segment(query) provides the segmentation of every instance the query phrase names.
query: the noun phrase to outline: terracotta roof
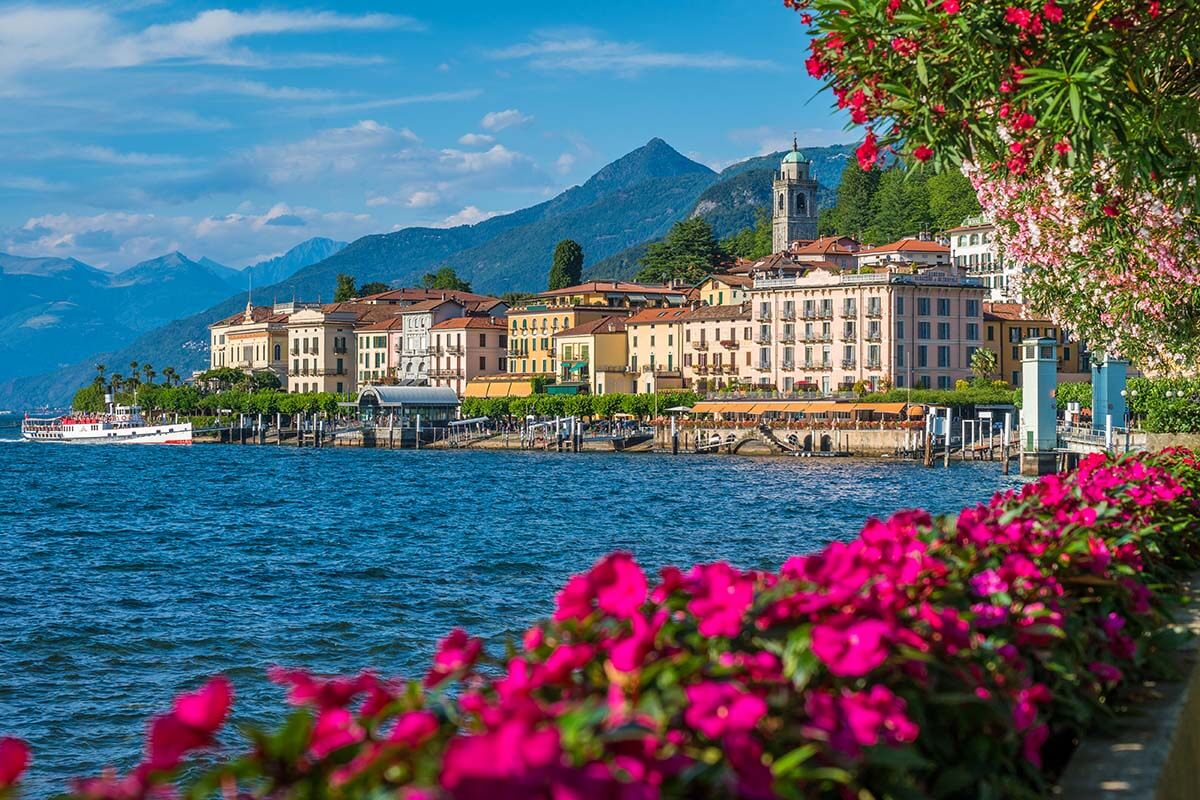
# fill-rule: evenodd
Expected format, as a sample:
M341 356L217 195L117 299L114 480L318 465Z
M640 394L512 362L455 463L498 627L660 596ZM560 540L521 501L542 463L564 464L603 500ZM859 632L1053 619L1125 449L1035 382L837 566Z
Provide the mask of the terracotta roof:
M633 315L626 320L627 325L642 324L667 323L676 322L690 310L686 308L646 308Z
M498 306L505 305L502 300L494 298L478 301L471 301L466 303L466 308L469 313L485 313L490 311Z
M448 319L433 326L431 330L462 329L494 329L500 331L507 330L506 320L485 316L467 316Z
M356 302L341 302L322 305L319 310L325 314L340 313L347 313L354 314L357 322L371 323L385 319L389 319L397 315L397 309L386 305L373 305Z
M385 331L401 329L403 325L403 319L397 316L377 321L358 330L363 331Z
M358 301L381 303L405 303L444 298L453 299L466 302L496 301L495 297L473 293L453 290L429 289L414 287L406 287L366 296Z
M1024 305L1017 303L997 303L985 302L982 307L984 319L1024 322L1033 322L1045 324L1054 324L1052 321L1032 314Z
M948 229L944 233L948 234L960 232L995 229L994 223L979 223L981 224L963 225Z
M276 323L287 322L288 314L276 314L272 306L257 306L252 308L252 323ZM210 324L209 328L229 326L243 323L245 315L245 310Z
M448 303L454 303L465 308L465 303L449 298L438 298L417 302L403 307L398 313L404 314L413 313L418 313L432 310Z
M664 285L650 285L619 281L592 281L574 286L538 293L538 297L566 296L579 294L596 293L661 294L684 294L684 290L674 288Z
M949 254L950 248L935 242L911 238L905 238L888 244L859 251L858 256L891 252L918 252L941 253Z
M694 309L690 309L681 319L682 322L704 321L751 320L751 310L747 302L739 305L726 305L700 306Z
M611 333L624 333L628 319L622 316L605 316L558 332L555 336L565 336L588 335Z
M725 274L714 274L709 276L708 280L712 280L734 287L745 287L752 286L753 280L749 275L741 274L723 273Z
M809 262L795 262L790 253L776 253L754 261L740 261L729 271L736 274L746 274L763 271L782 270L786 272L802 272L809 267Z
M853 241L850 237L832 236L826 236L805 244L790 251L795 255L854 254L857 250L859 244L855 241L855 250L842 244L843 240Z

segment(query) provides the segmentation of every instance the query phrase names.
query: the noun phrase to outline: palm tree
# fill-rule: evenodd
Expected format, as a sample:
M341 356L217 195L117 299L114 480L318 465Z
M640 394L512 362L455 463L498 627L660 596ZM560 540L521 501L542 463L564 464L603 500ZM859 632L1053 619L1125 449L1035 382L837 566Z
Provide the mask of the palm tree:
M988 348L982 347L975 350L970 359L970 367L973 373L980 379L986 379L994 374L997 368L997 361L995 352Z
M173 367L167 366L169 367L164 368L163 373L164 380L168 386L172 386L177 374Z
M123 376L119 373L112 373L109 377L110 392L115 400L122 389L124 382Z
M142 365L142 372L147 383L152 384L156 373L151 364L147 363Z

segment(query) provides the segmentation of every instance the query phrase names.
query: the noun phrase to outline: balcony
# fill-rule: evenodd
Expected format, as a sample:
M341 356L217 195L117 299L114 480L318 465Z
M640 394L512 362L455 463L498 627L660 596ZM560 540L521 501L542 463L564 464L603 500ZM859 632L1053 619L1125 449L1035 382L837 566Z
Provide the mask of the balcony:
M816 318L819 319L833 319L833 310L831 306L827 308L823 308L818 311Z
M740 345L738 340L734 339L729 339L725 340L721 340L720 345L724 348L728 350L735 350L739 349Z
M300 350L298 346L293 346L290 351L290 355L296 356L300 355Z
M709 364L697 364L694 368L695 374L703 375L707 375L709 372Z
M882 318L882 307L868 307L867 312L867 318Z
M795 370L796 366L794 361L788 361L783 361L781 369L786 371L790 371Z
M451 379L463 377L461 372L457 369L430 369L427 375L431 378L436 378Z
M856 361L853 359L842 359L841 365L843 369L856 369Z
M787 321L792 321L796 319L796 313L794 309L788 309L786 308L781 312L780 317L781 319Z
M619 365L602 365L595 368L595 373L623 373L625 370L625 365L621 364Z
M761 362L761 361L755 364L755 370L762 372L767 372L771 370L771 365L767 362Z
M857 334L855 328L844 328L840 337L844 340L848 340L852 341L856 339Z
M844 307L841 311L840 316L845 317L850 317L857 318L857 307Z
M866 338L868 341L875 342L879 342L882 338L881 331L868 331Z
M803 364L803 369L808 370L812 370L817 368L816 362L810 361L805 361Z
M460 345L447 345L437 349L437 355L462 355L463 351L463 347Z
M792 343L796 341L796 337L794 332L789 332L785 330L779 338L779 342Z
M822 361L816 365L815 369L822 371L828 371L832 369L832 362L828 361Z
M881 362L877 361L868 361L866 364L866 368L870 370L877 370L881 369Z
M756 344L761 345L767 345L771 343L771 339L770 335L766 335L759 333L754 340Z
M813 310L805 310L802 315L802 319L807 320L814 320L818 318L817 313Z
M722 367L720 367L720 371L732 375L737 374L738 370L737 365L733 362L726 364Z
M709 348L709 343L705 340L702 339L697 341L692 342L693 348L697 351L707 351Z
M819 333L814 335L814 341L827 343L832 341L832 333Z

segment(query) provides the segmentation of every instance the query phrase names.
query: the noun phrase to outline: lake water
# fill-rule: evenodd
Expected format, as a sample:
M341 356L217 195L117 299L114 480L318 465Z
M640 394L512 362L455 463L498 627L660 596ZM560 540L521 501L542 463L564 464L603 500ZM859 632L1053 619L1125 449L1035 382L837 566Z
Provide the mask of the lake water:
M866 517L917 505L944 512L986 499L1021 479L1002 476L998 464L955 464L949 469L925 469L916 464L850 460L502 452L431 452L200 446L177 448L47 445L0 441L0 733L19 735L33 744L35 762L27 781L27 796L43 797L63 788L68 777L94 773L108 764L127 767L139 755L147 716L168 706L173 695L220 671L237 685L236 720L267 719L281 708L281 693L262 677L269 664L302 665L323 672L347 672L370 666L387 675L422 675L437 639L456 624L500 642L552 608L553 596L564 580L612 549L630 549L647 569L723 559L744 567L777 567L787 558L854 535Z

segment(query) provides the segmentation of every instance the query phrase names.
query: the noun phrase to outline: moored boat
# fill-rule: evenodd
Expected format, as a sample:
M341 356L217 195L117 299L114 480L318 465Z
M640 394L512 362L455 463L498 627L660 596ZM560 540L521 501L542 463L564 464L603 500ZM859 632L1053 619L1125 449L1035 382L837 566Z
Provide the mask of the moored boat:
M101 414L76 413L50 418L25 418L21 427L22 438L29 441L48 442L133 444L167 444L188 445L192 443L192 423L148 423L137 406L116 406L109 404L109 412Z

